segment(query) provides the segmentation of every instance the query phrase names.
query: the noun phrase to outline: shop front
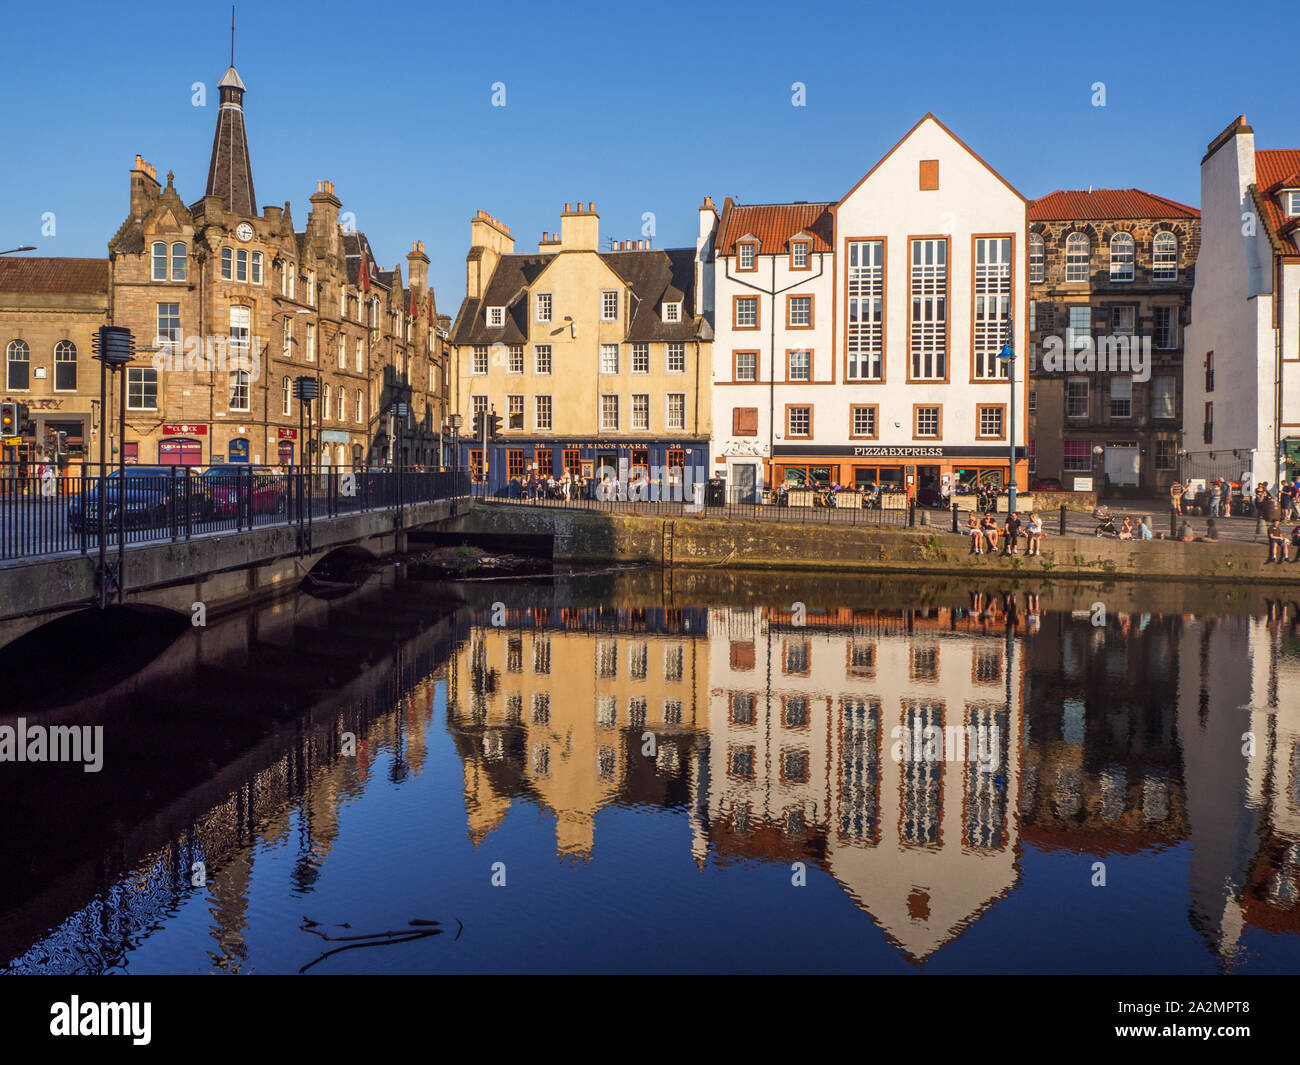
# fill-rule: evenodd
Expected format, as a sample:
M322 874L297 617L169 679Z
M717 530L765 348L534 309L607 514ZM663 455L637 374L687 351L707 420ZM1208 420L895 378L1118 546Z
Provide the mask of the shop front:
M707 476L709 444L705 438L613 441L602 439L512 438L489 441L486 456L479 442L461 437L458 458L460 468L469 470L476 485L486 483L490 492L507 490L511 481L522 482L535 472L542 479L552 476L559 480L566 471L574 478L596 479L600 470L612 471L613 479L631 482L639 476L653 479L656 470L661 470L667 484L681 484L685 476L681 471L690 466L692 481L703 481Z
M982 486L1004 488L1009 482L1010 461L1006 447L973 445L921 446L775 445L768 482L771 489L805 487L823 490L831 488L909 492L924 504L934 503L947 491L977 491ZM1017 448L1016 474L1019 488L1028 489L1028 471L1025 447Z
M166 423L161 428L162 437L158 440L158 464L163 465L191 465L195 466L204 464L204 443L208 433L207 424L183 423Z

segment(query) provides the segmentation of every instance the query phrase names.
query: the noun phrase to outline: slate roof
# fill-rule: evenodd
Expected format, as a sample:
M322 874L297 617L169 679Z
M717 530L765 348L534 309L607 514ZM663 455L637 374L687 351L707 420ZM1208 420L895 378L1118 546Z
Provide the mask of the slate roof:
M0 257L0 291L27 294L107 294L109 285L108 259L35 257L31 258Z
M1029 216L1031 221L1074 220L1085 221L1150 218L1200 218L1200 210L1164 197L1137 189L1095 189L1091 190L1057 190L1030 203Z
M812 252L833 252L834 230L831 203L786 203L781 204L749 205L725 204L719 227L720 235L717 246L718 255L734 255L737 240L747 235L757 237L760 242L759 254L788 254L790 238L805 230L812 235Z
M248 217L257 216L257 211L242 103L244 87L232 66L221 81L221 105L218 110L205 196L218 196L227 210Z

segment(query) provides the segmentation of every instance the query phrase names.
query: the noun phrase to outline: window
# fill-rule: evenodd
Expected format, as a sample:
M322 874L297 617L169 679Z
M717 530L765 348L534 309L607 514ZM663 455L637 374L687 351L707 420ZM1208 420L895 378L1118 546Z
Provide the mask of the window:
M848 244L848 275L847 279L848 317L846 328L847 380L880 380L882 376L883 338L883 291L884 245L882 241L855 241Z
M488 327L497 328L504 326L504 307L490 307L488 310Z
M224 280L233 280L233 251L229 248L222 248L221 253L221 278Z
M1067 237L1066 244L1066 282L1088 282L1090 275L1090 245L1088 237L1084 233L1074 232Z
M247 282L248 278L248 253L246 249L241 249L236 252L235 261L235 280L242 282Z
M790 296L787 303L788 319L788 327L793 328L811 328L813 324L813 296Z
M1135 322L1135 308L1131 306L1112 306L1110 310L1110 325L1112 334L1117 335L1131 336L1134 332Z
M910 282L911 310L910 351L911 355L910 380L941 380L947 378L947 319L946 314L947 292L947 242L945 238L912 240Z
M250 279L252 283L261 285L262 281L262 276L263 254L259 250L251 253L250 275Z
M668 302L663 305L663 321L667 323L677 323L681 321L681 302Z
M1153 340L1155 348L1166 350L1176 348L1178 343L1178 322L1177 307L1161 306L1153 308L1154 318L1154 335Z
M364 420L364 412L363 405L364 393L362 389L358 388L356 395L355 402L354 419L356 423L362 424Z
M158 371L151 367L133 367L127 366L127 409L132 410L158 410Z
M851 409L851 436L856 439L876 439L878 435L878 407L874 405L853 405Z
M512 375L522 375L524 372L524 351L522 345L510 345L508 353L508 372Z
M797 270L809 269L809 241L799 241L794 241L791 246L791 257L790 268Z
M1029 283L1042 283L1045 279L1045 248L1042 236L1037 233L1030 233L1028 240Z
M1066 417L1071 418L1086 418L1089 413L1089 381L1085 378L1071 378L1066 381L1065 395Z
M974 315L974 378L984 380L1009 377L1009 362L997 357L1006 341L1011 312L1012 282L1012 240L1008 238L977 238L975 242Z
M237 365L248 365L250 337L251 333L251 308L243 305L232 305L229 314L229 357L240 361Z
M281 277L281 295L291 298L295 298L296 266L292 263L286 263L282 266Z
M77 353L75 345L71 341L63 340L56 345L54 353L54 387L55 391L75 391L77 384Z
M1028 330L1033 333L1037 328L1036 319L1036 300L1028 300Z
M152 246L152 281L166 281L168 277L168 251L166 242L154 242Z
M548 344L540 344L534 346L535 360L535 373L539 375L550 375L552 371L552 346Z
M282 380L282 415L291 415L292 385L291 378L287 374Z
M338 337L337 351L337 365L339 370L346 370L347 357L346 346L346 339L342 336Z
M1156 233L1153 242L1153 268L1152 277L1154 281L1176 281L1178 273L1178 246L1177 237L1173 232L1163 231Z
M1110 241L1110 281L1115 282L1131 282L1134 278L1134 240L1131 234L1124 232L1118 232L1113 235Z
M737 247L738 264L736 268L740 271L751 271L756 270L756 259L757 245L752 242L741 242Z
M323 386L320 408L320 417L322 421L329 419L332 413L332 389L331 384L327 382Z
M1065 472L1072 472L1089 473L1092 468L1092 441L1066 440L1063 444L1063 468Z
M619 371L619 345L612 343L602 343L600 347L600 374L605 375L617 375Z
M685 430L685 402L686 398L684 393L666 393L666 430Z
M614 290L603 290L600 295L600 321L611 322L618 320L618 292Z
M24 341L14 340L7 347L7 387L11 390L28 390L30 386L30 351L28 346Z
M919 161L919 191L936 191L939 187L939 161L935 159L928 159Z
M1027 409L1028 413L1035 413L1037 406L1037 393L1036 389L1031 389L1028 394Z
M563 462L563 469L571 474L571 476L577 476L581 470L581 453L579 449L574 448L572 449L565 449L562 456Z
M733 411L733 436L758 436L758 407L735 407Z
M648 394L633 394L631 398L632 402L631 413L631 429L636 430L648 430L650 419L650 398Z
M155 342L159 348L169 348L179 344L182 338L178 303L158 303L157 308L157 334Z
M291 358L293 337L292 336L292 317L285 317L282 323L282 357L287 359Z
M941 434L941 408L937 406L916 406L914 410L914 437L920 439L939 439Z
M315 345L316 327L312 322L305 325L305 361L310 362L315 362Z
M307 270L307 284L306 301L309 305L314 306L316 298L316 270Z
M552 301L552 294L548 293L539 293L536 297L536 321L543 323L548 323L552 321L553 304Z
M538 448L535 453L535 468L541 476L554 475L554 465L553 450L549 448ZM547 653L547 661L549 664L549 641L546 641ZM550 396L545 397L536 397L549 400ZM549 672L549 665L545 672Z
M1155 444L1155 469L1162 471L1169 471L1175 469L1176 455L1176 441L1169 439L1156 439Z
M338 393L338 413L337 417L340 422L345 422L347 419L346 396L346 388L340 386Z
M648 374L650 370L650 351L648 343L637 343L632 345L631 360L631 373L636 374Z
M685 347L685 342L671 342L666 345L666 360L665 373L684 373L686 368Z
M535 431L552 431L552 397L548 395L536 395L535 400Z
M1214 358L1214 351L1207 352L1205 363L1205 382L1204 391L1208 393L1214 391L1215 387Z
M1005 409L1003 405L978 405L977 410L977 436L981 439L1004 439L1004 421Z
M791 438L810 438L812 434L812 418L810 406L787 406L787 436Z
M787 379L791 381L810 381L812 377L812 352L805 350L787 351Z
M1091 341L1091 306L1070 306L1068 310L1068 325L1066 339L1066 353L1079 353L1087 350L1088 345Z
M757 371L758 351L740 351L733 353L734 365L733 379L737 381L757 381Z
M1213 444L1214 412L1214 405L1212 401L1205 403L1204 407L1205 411L1204 415L1203 440L1204 444Z
M357 373L363 373L365 368L363 343L362 339L358 338L355 343L354 355L355 357L354 368Z
M759 329L759 310L757 297L734 297L734 327L738 329Z
M611 394L601 394L600 427L602 431L617 431L619 427L619 396Z
M1152 419L1172 419L1177 416L1176 403L1176 385L1175 378L1168 376L1153 377L1152 384Z
M520 394L512 394L507 396L507 430L524 430L524 397Z
M1109 415L1111 420L1125 420L1131 418L1132 412L1132 378L1128 376L1112 376L1109 382Z
M488 372L488 347L485 345L475 345L472 350L471 374L476 375L486 375Z

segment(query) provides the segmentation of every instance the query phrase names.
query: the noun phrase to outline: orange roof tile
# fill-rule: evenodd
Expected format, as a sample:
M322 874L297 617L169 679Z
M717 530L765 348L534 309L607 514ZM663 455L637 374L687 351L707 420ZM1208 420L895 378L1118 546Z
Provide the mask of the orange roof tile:
M760 242L759 254L786 254L789 250L789 239L797 234L806 231L812 236L812 252L829 252L833 250L834 237L830 203L786 203L761 205L731 205L724 213L721 238L718 248L719 255L734 255L736 240L747 235L757 237Z
M108 293L108 259L36 257L26 258L0 257L0 291L30 294L55 293L69 294L78 293Z
M1259 149L1255 151L1256 185L1259 194L1257 198L1266 214L1269 227L1274 234L1281 234L1290 221L1275 199L1275 194L1285 187L1290 187L1300 168L1300 149ZM1294 250L1283 248L1289 254L1294 254Z
M1029 210L1030 221L1069 220L1098 220L1145 218L1200 218L1199 209L1137 189L1096 189L1092 190L1058 190L1031 202Z

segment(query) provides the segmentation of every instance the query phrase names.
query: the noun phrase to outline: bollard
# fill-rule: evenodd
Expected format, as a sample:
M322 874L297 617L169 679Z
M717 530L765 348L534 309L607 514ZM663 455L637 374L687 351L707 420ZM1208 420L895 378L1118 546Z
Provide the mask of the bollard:
M1067 524L1067 509L1066 504L1062 503L1060 507L1059 525L1060 535L1064 536L1066 534Z
M1170 507L1170 539L1177 539L1177 521L1179 514L1179 510L1175 507Z
M924 526L928 526L928 512L922 508L919 515L919 525Z
M908 507L908 527L916 527L915 514L916 506L914 501L909 500Z
M959 533L958 512L958 504L954 501L951 506L952 514L952 533Z

